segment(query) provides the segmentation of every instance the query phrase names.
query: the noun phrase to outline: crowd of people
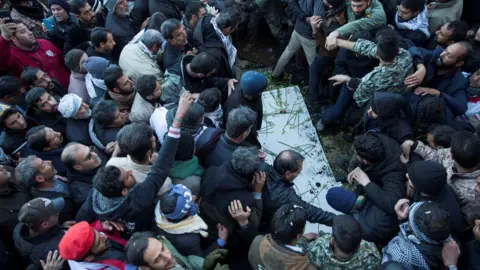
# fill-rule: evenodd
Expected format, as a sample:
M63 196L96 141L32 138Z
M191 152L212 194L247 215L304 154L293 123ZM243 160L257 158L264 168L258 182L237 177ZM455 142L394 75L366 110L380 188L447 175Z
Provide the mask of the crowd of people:
M477 1L449 0L291 0L287 1L211 0L5 0L0 2L0 255L0 269L154 269L480 269L480 131L475 129L480 116L480 28ZM302 172L305 157L291 148L277 154L272 164L267 163L258 138L263 118L262 94L268 87L267 75L247 69L238 55L260 41L264 22L283 51L271 73L272 80L286 81L284 73L293 57L308 64L308 103L319 133L339 125L351 132L343 137L352 144L351 157L336 157L336 164L346 175L338 178L339 186L328 189L325 201L338 212L334 214L304 200L295 190L295 180ZM306 222L329 226L332 232L305 232ZM244 49L236 46L245 36L249 43Z

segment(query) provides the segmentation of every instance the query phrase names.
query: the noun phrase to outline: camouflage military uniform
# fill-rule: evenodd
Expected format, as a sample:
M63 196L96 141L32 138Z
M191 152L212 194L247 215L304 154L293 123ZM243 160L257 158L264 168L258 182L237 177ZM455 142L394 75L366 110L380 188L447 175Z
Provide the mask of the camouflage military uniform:
M367 103L375 91L391 92L393 93L404 94L409 92L404 83L405 78L413 73L412 65L412 57L408 51L400 48L394 63L375 67L373 70L362 78L355 92L353 97L359 107L361 107ZM371 41L359 39L355 44L353 49L355 52L368 57L375 58L377 57L377 45Z
M381 260L381 256L374 244L363 240L362 241L357 251L349 261L342 261L335 258L331 249L330 248L330 242L331 234L325 233L315 240L309 243L303 237L296 245L307 251L307 254L310 260L318 269L339 270L349 269L350 270L365 270L376 269L379 267Z

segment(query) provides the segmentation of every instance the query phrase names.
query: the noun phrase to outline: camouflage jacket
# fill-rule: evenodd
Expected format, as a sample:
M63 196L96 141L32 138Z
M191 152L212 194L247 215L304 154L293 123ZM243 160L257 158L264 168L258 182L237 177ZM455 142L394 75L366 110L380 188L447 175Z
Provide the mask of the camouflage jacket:
M412 57L408 51L400 48L394 63L375 67L373 70L362 78L355 92L353 97L359 107L361 107L369 101L375 91L391 92L403 95L408 92L408 90L404 83L405 78L413 73ZM373 58L377 58L377 45L371 41L359 39L355 44L353 50L361 55Z
M476 178L480 176L480 169L469 173L459 173L455 167L455 163L451 156L450 148L438 149L431 148L430 146L426 145L420 141L418 141L414 152L420 155L425 160L430 160L441 164L447 169L447 182L453 189L458 200L463 214L467 223L471 222L471 218L473 214L474 208L472 208L476 201L480 199L480 192L476 191L477 183Z
M370 270L376 269L379 267L381 260L381 256L374 244L363 240L362 241L357 251L349 261L342 261L334 257L333 252L330 247L330 242L331 234L326 234L322 235L317 239L309 243L303 237L296 245L307 251L308 256L310 260L318 269L339 270L347 269L352 270Z

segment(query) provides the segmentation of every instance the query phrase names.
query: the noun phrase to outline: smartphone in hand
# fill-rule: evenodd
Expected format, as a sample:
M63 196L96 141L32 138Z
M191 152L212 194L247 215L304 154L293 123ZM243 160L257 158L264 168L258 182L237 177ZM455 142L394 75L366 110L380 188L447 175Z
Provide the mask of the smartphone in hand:
M46 19L43 19L42 21L45 27L50 31L54 30L53 29L53 27L50 20Z

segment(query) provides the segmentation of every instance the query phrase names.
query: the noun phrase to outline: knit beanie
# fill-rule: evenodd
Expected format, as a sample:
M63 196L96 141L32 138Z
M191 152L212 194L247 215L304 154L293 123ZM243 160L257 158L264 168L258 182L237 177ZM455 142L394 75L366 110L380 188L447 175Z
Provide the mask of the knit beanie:
M189 133L185 132L181 132L181 133L178 146L177 151L175 155L175 161L187 161L191 159L194 155L195 142L193 136Z
M83 259L88 253L91 249L94 243L94 231L87 222L83 221L72 226L64 235L59 243L58 248L60 255L64 260L72 260L77 261Z
M436 162L430 161L418 161L411 164L408 170L408 175L416 190L416 191L424 193L432 196L437 195L442 192L446 184L447 174L446 169L440 164Z
M267 79L262 73L254 71L246 71L242 76L240 81L240 85L242 90L244 94L251 95L257 95L261 94L263 90L267 87L268 84Z
M75 115L82 104L82 98L77 95L73 93L71 93L62 97L58 105L58 110L66 119L71 118Z
M341 187L334 187L330 189L329 189L326 195L326 199L329 205L336 210L346 214L350 212L355 204L357 195L353 192L345 189Z
M65 64L71 71L79 73L80 71L81 73L81 68L79 64L81 59L85 53L84 51L77 49L72 49L74 50L70 50L65 56Z
M103 74L104 70L108 68L110 66L110 62L104 58L101 57L91 56L84 62L83 66L87 72L91 74L93 78L99 79L103 79Z
M67 1L61 0L48 0L48 7L51 8L51 5L55 4L60 6L68 12L66 13L70 12L70 7Z

